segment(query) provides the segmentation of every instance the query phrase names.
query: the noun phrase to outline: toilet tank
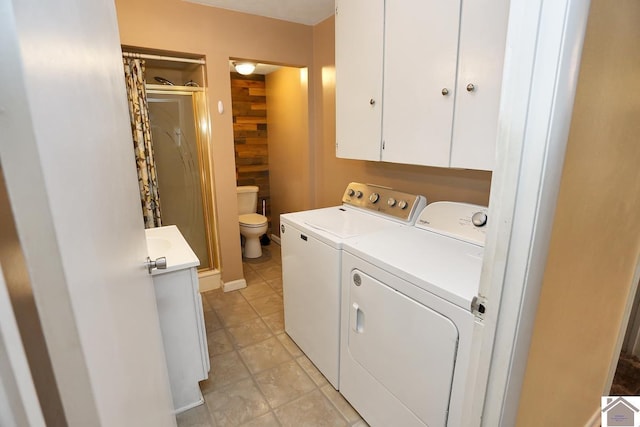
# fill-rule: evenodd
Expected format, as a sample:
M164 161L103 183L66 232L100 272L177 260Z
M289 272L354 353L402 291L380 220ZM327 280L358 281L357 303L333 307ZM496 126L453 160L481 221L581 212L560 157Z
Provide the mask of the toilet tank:
M238 215L240 215L252 213L256 213L257 205L257 199L258 195L259 187L255 186L238 186L237 189L238 211Z

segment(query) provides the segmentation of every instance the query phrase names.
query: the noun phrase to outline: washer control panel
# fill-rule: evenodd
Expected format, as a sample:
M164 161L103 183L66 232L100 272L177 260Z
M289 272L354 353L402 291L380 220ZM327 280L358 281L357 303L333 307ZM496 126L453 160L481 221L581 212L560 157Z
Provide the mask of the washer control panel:
M390 188L375 185L352 182L347 187L342 199L343 204L382 213L389 216L407 223L413 224L421 210L426 206L426 200L423 196L401 192Z
M488 208L484 206L457 202L446 202L433 202L423 209L416 222L415 226L420 228L468 242L481 246L484 246L488 221Z

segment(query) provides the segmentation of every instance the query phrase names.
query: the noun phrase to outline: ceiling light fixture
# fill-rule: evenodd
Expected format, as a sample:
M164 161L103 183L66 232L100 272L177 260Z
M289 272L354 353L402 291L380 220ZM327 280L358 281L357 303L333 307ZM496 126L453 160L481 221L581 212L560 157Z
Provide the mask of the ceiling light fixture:
M245 75L249 75L253 73L256 67L256 64L252 62L234 62L233 64L236 70L239 74Z

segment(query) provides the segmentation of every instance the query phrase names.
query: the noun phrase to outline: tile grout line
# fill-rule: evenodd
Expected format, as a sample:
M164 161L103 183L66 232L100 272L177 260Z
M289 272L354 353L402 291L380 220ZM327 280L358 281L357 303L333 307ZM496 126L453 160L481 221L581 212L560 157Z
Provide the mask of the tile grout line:
M326 401L328 401L331 406L335 408L339 415L344 418L342 414L324 394L318 384L314 381L300 364L297 360L301 357L296 357L283 345L284 349L291 358L291 360L284 361L266 370L254 373L250 370L241 353L238 351L240 359L247 369L251 377L254 384L259 391L269 407L279 425L281 425L280 419L277 417L276 409L280 408L311 393L317 389ZM276 368L292 361L295 363L309 381L313 385L312 389L288 400L275 407L273 407L265 395L256 378L256 375ZM278 335L286 334L287 333L283 330L281 334L275 334L267 325L267 327L273 335L269 338L252 344L252 345L260 343L272 338L277 338ZM263 323L264 321L263 316L254 309ZM253 307L248 299L241 293L246 302ZM264 278L261 280L271 288L271 287ZM349 424L348 420L344 420Z
M243 303L247 303L262 325L269 334L267 338L252 343L243 347L238 346L235 341L234 336L229 329L240 326L254 320L254 318L232 325L224 324L224 318L205 296L213 314L217 317L222 330L231 347L230 351L211 356L211 359L220 355L235 352L241 364L248 373L253 385L267 404L269 411L245 421L242 426L270 413L279 427L283 424L276 414L276 410L285 406L312 393L317 390L325 401L339 416L347 426L353 426L359 423L362 417L352 423L340 409L324 392L322 388L328 386L334 388L318 370L318 372L325 380L325 384L319 385L312 379L311 375L300 363L304 356L317 371L315 366L301 350L298 356L294 355L289 349L278 337L284 335L297 347L296 343L289 337L284 328L280 332L275 332L266 321L264 317L275 315L278 311L262 315L239 289L237 293L241 295ZM304 376L313 386L310 390L302 393L274 407L270 403L259 384L256 376L277 368L292 361L298 369L300 369ZM249 369L249 365L242 355L241 350L271 339L276 339L277 343L282 346L289 359L281 362L267 369L254 373ZM269 279L265 279L252 264L243 262L243 267L245 265L260 278L259 282L248 284L246 289L257 284L266 284L271 291L279 297L283 298L281 290L275 289L269 281L283 280L281 276ZM268 261L271 265L262 268L262 270L276 267L281 269L282 265L272 258ZM211 411L208 404L206 404L207 413L217 426L219 421ZM241 381L245 381L247 377L226 385L222 389L231 387ZM251 298L255 300L272 296L269 295L264 297ZM209 390L208 394L218 390Z
M257 374L268 371L291 361L293 361L299 366L294 356L283 346L284 349L291 358L291 360L284 361L266 370L254 373L249 367L242 354L240 351L242 348L236 345L233 339L230 339L231 344L233 349L231 350L236 352L240 361L248 372L253 384L269 407L269 411L262 414L247 421L247 423L266 414L271 412L279 425L281 426L281 423L275 412L277 408L293 401L295 398L283 403L279 406L274 408L268 400L256 378ZM239 293L247 304L249 305L270 333L269 337L263 340L250 344L253 345L258 344L273 338L277 339L277 335L265 322L262 315L252 306L250 301L240 292ZM222 328L228 338L231 334L228 328L236 325L223 325ZM244 380L243 378L231 384L225 386L225 388ZM316 384L309 377L309 381L313 384L315 388L318 388ZM308 375L301 366L300 368L308 379ZM265 284L270 287L266 280L262 279ZM220 317L213 307L212 307L216 315ZM216 421L215 415L211 414Z

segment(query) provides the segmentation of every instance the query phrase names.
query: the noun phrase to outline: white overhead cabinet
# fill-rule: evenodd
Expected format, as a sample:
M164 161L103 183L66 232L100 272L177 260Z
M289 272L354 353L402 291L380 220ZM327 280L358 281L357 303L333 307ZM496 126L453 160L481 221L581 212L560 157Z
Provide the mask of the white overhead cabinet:
M336 68L336 148L338 157L367 160L380 160L382 121L383 60L384 44L384 0L336 0L335 22L336 50L335 54Z
M336 148L338 157L433 166L491 170L494 162L498 112L508 14L508 0L471 0L462 2L454 0L336 0Z

